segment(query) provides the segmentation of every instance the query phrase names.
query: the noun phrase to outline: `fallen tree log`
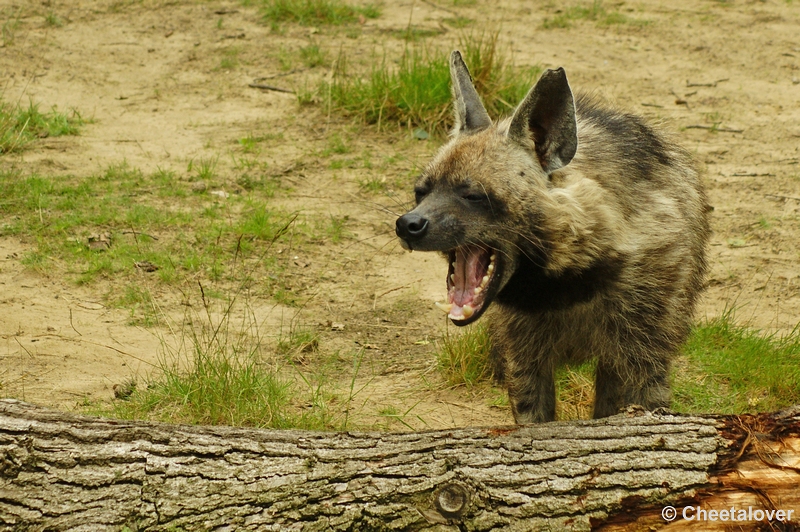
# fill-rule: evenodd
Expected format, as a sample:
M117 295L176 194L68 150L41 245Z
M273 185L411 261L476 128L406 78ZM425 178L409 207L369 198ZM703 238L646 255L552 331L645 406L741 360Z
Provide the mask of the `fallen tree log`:
M0 400L0 530L307 530L610 530L701 529L794 529L800 522L800 406L780 413L751 416L690 416L636 411L602 420L558 422L526 427L475 428L408 433L328 433L177 425L92 418L54 411L12 400ZM676 517L661 513L667 504L676 507Z

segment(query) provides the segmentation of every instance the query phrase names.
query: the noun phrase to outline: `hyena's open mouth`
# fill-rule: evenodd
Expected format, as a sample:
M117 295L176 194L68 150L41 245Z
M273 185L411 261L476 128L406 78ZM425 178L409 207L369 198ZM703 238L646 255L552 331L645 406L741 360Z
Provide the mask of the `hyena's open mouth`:
M488 305L488 294L492 291L494 278L497 272L499 264L497 253L494 249L473 245L466 245L449 251L449 264L447 280L448 296L447 303L435 303L438 307L446 312L456 325L465 325L478 319Z

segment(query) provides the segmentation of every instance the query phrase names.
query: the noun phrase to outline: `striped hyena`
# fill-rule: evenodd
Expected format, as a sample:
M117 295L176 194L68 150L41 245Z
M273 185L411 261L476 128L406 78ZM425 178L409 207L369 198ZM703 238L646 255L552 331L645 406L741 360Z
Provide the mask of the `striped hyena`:
M453 136L426 167L415 186L416 207L396 221L396 232L406 249L443 252L448 257L447 302L438 304L457 326L475 322L491 306L489 329L497 378L506 384L515 420L521 424L555 419L554 370L558 364L580 362L592 358L597 360L594 417L605 417L632 403L652 409L670 404L669 361L689 334L694 306L704 285L705 249L709 234L707 200L689 155L646 124L641 118L606 108L590 95L574 98L563 69L547 70L508 119L493 123L482 104L459 52L453 52L450 63L456 120Z

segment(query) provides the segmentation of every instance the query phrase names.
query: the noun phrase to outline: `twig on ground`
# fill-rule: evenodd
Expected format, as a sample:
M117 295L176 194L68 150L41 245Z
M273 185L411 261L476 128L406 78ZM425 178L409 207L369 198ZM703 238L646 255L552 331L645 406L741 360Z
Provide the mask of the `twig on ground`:
M82 336L82 332L81 334L75 327L73 321L73 315L72 310L70 307L69 312L70 324L73 330L80 336Z
M744 131L743 129L721 128L713 126L699 125L688 125L683 129L700 129L711 130L719 132L740 133Z
M34 357L28 349L24 347L17 337L15 335L14 338L15 340L21 348L28 354L30 358L34 358Z
M296 68L285 72L279 73L264 77L256 78L253 81L253 83L258 83L266 80L273 79L290 75L296 73L302 72L309 69L307 68Z
M416 282L422 281L419 279L411 283L405 285L392 288L383 292L379 294L376 292L374 296L373 306L373 310L375 310L377 303L378 298L382 297L394 291L400 290L412 286Z
M724 78L708 83L694 83L687 80L686 85L688 87L716 87L718 83L724 82L729 80L729 78Z
M736 172L732 174L731 175L731 176L740 177L760 177L773 176L776 174L770 173L766 173L746 172Z
M772 198L787 200L792 200L800 202L800 197L794 196L781 195L773 194L765 194L765 197Z
M293 90L274 86L270 85L255 83L251 83L247 86L254 88L279 92L294 94L295 92Z

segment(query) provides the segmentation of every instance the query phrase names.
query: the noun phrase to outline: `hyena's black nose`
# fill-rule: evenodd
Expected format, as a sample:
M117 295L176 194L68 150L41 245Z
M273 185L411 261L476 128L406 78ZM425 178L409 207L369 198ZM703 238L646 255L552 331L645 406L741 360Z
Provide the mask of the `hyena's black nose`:
M428 228L428 220L420 215L410 212L398 218L396 222L396 232L397 236L405 240L410 241L416 240L424 236Z

